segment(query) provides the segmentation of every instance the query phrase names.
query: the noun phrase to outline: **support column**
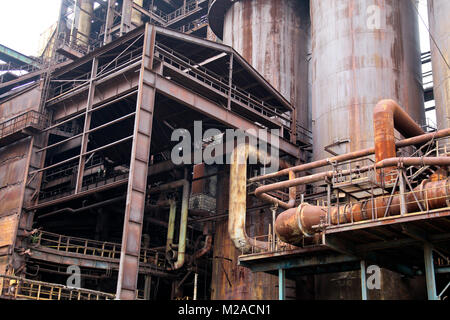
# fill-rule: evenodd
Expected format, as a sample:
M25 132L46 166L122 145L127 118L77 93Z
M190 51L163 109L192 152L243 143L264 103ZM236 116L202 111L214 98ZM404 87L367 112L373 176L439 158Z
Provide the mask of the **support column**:
M368 300L367 295L367 290L366 271L366 264L364 260L361 260L360 264L361 272L361 288L362 300Z
M146 275L145 278L144 295L144 300L151 300L151 287L152 277L150 275Z
M279 300L285 300L285 271L284 269L280 269L278 270L279 288Z
M227 109L230 110L231 110L231 101L232 95L233 71L233 65L234 57L233 53L230 53L229 66L229 87Z
M115 6L116 0L108 0L107 14L106 19L104 35L104 39L103 43L106 44L112 41L112 37L111 30L113 26L115 14Z
M132 11L133 0L123 0L122 11L120 29L120 36L121 36L128 32L132 29L131 23Z
M152 127L155 99L155 74L147 71L151 69L153 62L156 31L152 26L147 24L145 32L144 47L141 69L135 120L134 135L131 154L129 179L128 184L122 240L122 245L119 269L116 295L116 299L123 299L132 300L136 298L136 292L139 267L139 259L141 244L141 238L146 196L148 168L149 162Z
M437 300L436 289L434 266L433 258L432 245L428 243L424 243L424 255L425 269L425 273L427 289L428 300Z
M406 194L405 181L404 169L402 168L401 167L398 171L399 180L400 198L400 207L401 215L403 215L407 214Z

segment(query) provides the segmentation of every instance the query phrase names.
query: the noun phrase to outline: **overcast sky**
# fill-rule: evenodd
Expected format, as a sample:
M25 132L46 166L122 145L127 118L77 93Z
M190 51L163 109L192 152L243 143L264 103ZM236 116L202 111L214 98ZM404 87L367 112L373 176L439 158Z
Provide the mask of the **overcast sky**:
M60 0L0 0L0 43L11 48L28 55L36 55L38 50L39 40L41 34L45 31L57 20L60 4ZM429 42L426 29L420 20L422 47L422 51L429 51ZM421 14L426 21L426 0L420 0L420 8ZM403 1L411 1L409 0L400 0Z
M0 44L4 45L27 55L36 55L38 50L40 35L56 22L58 17L61 0L0 0Z

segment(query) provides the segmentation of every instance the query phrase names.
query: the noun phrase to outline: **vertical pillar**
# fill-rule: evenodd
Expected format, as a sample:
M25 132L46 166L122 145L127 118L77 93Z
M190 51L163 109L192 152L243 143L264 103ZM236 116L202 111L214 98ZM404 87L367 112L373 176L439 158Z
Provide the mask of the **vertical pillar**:
M367 295L367 290L366 271L366 264L364 260L361 260L360 264L361 274L361 288L362 300L368 300Z
M285 270L283 269L279 269L278 271L279 289L279 300L285 300Z
M116 0L108 0L107 14L106 19L104 35L104 39L103 43L106 44L112 41L112 37L111 30L112 27L114 22L115 12L115 6Z
M153 26L146 24L143 54L141 67L135 121L133 142L132 146L125 212L121 252L116 295L116 299L125 299L130 300L135 299L139 267L139 260L143 219L144 215L149 160L153 117L155 100L155 75L147 71L152 69L156 31Z
M152 277L150 275L146 275L145 278L144 295L144 300L151 300L151 287Z
M194 285L193 300L197 300L197 296L198 282L198 273L195 273L194 280Z
M75 194L81 191L83 180L85 165L85 154L87 150L89 135L88 131L89 131L91 123L93 101L95 94L95 79L97 74L98 66L98 59L94 57L92 64L88 95L87 103L85 113L85 119L84 123L82 140L79 159L78 172L75 190Z
M425 271L427 290L428 300L437 300L436 289L435 276L433 258L432 246L428 243L424 243L424 253Z
M130 31L131 31L132 25L131 27L132 10L133 0L123 0L122 9L121 19L120 30L120 36L121 36Z
M229 84L228 100L227 109L230 110L231 110L231 105L232 91L232 87L233 79L232 81L233 73L233 63L234 57L233 53L230 53L229 68Z
M398 171L399 180L400 198L400 209L401 215L403 215L407 214L406 196L405 192L406 192L405 184L405 180L404 169L402 168L401 167Z

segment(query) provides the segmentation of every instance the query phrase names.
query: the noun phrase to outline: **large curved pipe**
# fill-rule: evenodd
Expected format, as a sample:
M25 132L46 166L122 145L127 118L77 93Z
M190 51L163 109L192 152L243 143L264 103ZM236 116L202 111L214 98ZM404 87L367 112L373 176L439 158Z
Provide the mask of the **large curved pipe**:
M389 99L379 101L374 109L373 116L375 148L375 159L377 163L385 159L396 157L395 132L396 128L404 137L408 138L425 134L423 130L400 106L396 101ZM387 183L393 182L396 178L396 174L392 172L396 169L393 167L386 167L386 169L381 169L377 171L377 181L379 182L383 181Z
M285 242L291 244L298 244L306 237L312 237L318 230L316 227L329 221L333 225L344 223L357 222L374 218L379 218L384 217L389 200L385 197L381 196L374 199L352 204L348 204L337 207L335 206L330 208L330 218L328 215L328 207L315 206L305 203L296 208L292 208L280 214L276 221L275 230L280 239ZM446 207L450 198L450 178L445 180L430 182L425 180L410 193L407 196L407 209L410 213L415 212L420 208L418 202L419 202L422 208L435 209ZM392 216L398 215L400 211L400 195L396 193L386 214Z
M263 159L271 159L268 155L248 144L244 143L236 146L231 155L230 176L229 209L229 214L228 229L230 237L238 249L244 252L250 252L253 247L258 247L266 250L271 245L267 242L249 238L245 230L246 222L246 217L247 205L246 201L247 193L247 162L250 155ZM268 195L263 196L265 201L275 203L282 207L287 209L295 206L295 187L289 193L292 197L287 204L280 200Z
M246 220L246 214L247 206L246 202L247 192L247 162L250 152L256 154L257 152L254 147L247 144L238 144L235 148L231 155L229 197L229 211L228 230L230 237L236 248L246 253L250 252L253 246L257 246L266 249L268 248L269 244L263 241L259 241L249 238L245 230Z

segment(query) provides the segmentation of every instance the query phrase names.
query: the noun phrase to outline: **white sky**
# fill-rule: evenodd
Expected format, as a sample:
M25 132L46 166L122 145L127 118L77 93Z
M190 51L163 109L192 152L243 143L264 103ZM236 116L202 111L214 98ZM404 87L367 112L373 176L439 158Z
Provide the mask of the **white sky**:
M50 27L57 19L61 0L0 0L0 43L27 55L35 55L37 54L40 35ZM428 33L421 20L419 22L421 32L422 52L429 50L429 44ZM420 0L419 6L422 17L427 21L427 17L426 0ZM409 0L399 0L402 1L411 1Z
M45 31L53 24L57 21L60 7L61 0L0 0L0 43L15 50L27 55L36 55L38 50L40 35Z

